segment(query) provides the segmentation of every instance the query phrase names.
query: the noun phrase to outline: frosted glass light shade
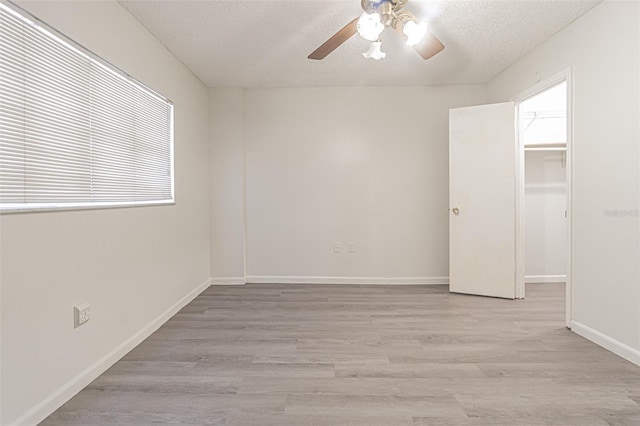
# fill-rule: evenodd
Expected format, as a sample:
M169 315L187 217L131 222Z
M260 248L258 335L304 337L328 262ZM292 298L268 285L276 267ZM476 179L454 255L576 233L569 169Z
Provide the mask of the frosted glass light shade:
M410 46L414 46L422 40L428 31L428 27L426 22L417 23L414 21L409 21L404 24L403 28L403 32L407 37L406 45Z
M380 14L377 13L369 14L364 11L358 20L357 25L357 30L360 36L366 40L372 41L376 41L379 37L385 27L382 23L380 18Z
M367 59L371 58L377 60L381 59L386 57L386 53L381 51L381 42L379 41L375 41L371 43L368 51L363 53L362 55Z

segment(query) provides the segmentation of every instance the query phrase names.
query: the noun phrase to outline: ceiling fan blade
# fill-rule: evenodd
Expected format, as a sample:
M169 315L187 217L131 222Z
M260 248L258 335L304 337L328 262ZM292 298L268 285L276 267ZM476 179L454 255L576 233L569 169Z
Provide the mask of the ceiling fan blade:
M345 42L357 32L357 24L358 18L355 18L341 29L318 48L308 56L309 59L320 60L324 58L339 46Z
M439 39L435 37L432 33L428 33L421 42L412 47L421 55L424 60L431 58L446 48Z
M434 56L440 52L445 48L441 41L437 38L429 31L422 40L417 44L413 47L422 58L426 60ZM406 36L403 32L402 28L402 24L398 23L395 27L395 29L406 41Z

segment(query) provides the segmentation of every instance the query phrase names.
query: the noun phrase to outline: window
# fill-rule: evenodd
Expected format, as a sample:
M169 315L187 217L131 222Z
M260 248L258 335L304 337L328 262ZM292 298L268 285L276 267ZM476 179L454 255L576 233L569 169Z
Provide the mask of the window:
M90 208L173 203L173 104L105 61L45 25L22 10L0 3L0 212L12 212L74 208Z

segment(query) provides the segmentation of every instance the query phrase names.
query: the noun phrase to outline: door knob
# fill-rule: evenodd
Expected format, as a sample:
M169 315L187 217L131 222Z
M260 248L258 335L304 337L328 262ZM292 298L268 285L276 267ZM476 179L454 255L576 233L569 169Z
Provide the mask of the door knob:
M458 207L454 207L453 209L452 207L452 213L457 216L457 214L458 216L460 212Z

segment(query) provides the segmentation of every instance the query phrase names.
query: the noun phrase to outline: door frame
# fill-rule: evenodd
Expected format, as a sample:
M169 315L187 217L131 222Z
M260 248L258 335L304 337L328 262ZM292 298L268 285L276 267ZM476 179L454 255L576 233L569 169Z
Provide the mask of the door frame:
M567 88L567 126L566 161L566 181L567 241L566 282L565 286L566 292L565 325L570 329L573 316L573 247L574 243L573 236L573 142L573 84L572 79L573 69L570 67L541 81L516 96L513 100L516 104L516 129L517 151L516 172L517 176L516 193L516 284L516 293L518 298L524 298L525 286L524 271L525 259L524 246L525 242L524 207L525 200L524 195L524 142L520 136L519 119L519 105L524 101L566 80Z

